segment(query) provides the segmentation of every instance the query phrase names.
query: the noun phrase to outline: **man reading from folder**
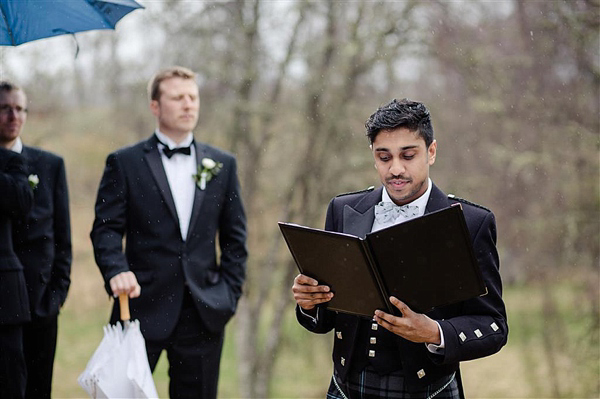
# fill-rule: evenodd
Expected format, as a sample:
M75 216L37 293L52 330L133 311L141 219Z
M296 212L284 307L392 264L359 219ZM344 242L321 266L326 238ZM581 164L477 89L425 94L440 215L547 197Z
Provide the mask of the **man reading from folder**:
M488 291L486 295L434 309L426 314L416 313L396 297L389 299L398 310L399 317L377 309L372 320L352 315L328 311L323 305L334 297L328 287L309 277L301 274L295 278L292 290L297 303L296 314L301 325L314 333L326 333L335 329L333 354L334 370L327 399L360 398L464 398L458 362L487 356L497 352L506 343L508 331L505 307L501 295L502 289L496 245L496 229L494 214L486 208L443 193L429 178L429 167L435 163L437 146L428 109L421 103L405 99L400 101L395 100L377 110L364 124L383 187L337 196L329 203L325 229L338 232L356 231L362 225L363 235L448 207L457 202L461 203L475 254ZM411 251L399 244L398 251Z

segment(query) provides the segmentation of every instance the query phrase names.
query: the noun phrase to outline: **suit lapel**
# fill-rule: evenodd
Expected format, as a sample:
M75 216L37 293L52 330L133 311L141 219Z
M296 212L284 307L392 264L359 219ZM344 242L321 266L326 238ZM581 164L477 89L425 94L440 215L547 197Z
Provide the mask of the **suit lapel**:
M426 214L448 207L450 204L446 195L433 183L429 199L428 200L425 211Z
M29 164L33 162L32 156L33 154L27 146L23 145L22 149L21 154Z
M39 153L38 153L30 148L30 147L23 145L21 155L25 158L27 166L27 173L30 174L36 174L36 170L33 170L39 156Z
M383 187L379 187L379 188L368 193L353 207L345 204L343 211L343 232L364 238L367 233L371 232L374 220L374 206L381 200Z
M174 201L162 163L161 157L157 145L157 140L155 134L149 139L146 141L144 148L146 161L160 190L162 196L169 210L177 225L179 226L179 221L176 210Z
M195 191L193 207L188 230L186 241L189 237L196 223L199 216L200 212L201 205L205 196L205 192L209 186L207 183L205 190L201 190L198 186L195 187ZM198 143L194 139L194 144L196 152L197 171L201 163L202 159L206 156L206 148L202 145Z

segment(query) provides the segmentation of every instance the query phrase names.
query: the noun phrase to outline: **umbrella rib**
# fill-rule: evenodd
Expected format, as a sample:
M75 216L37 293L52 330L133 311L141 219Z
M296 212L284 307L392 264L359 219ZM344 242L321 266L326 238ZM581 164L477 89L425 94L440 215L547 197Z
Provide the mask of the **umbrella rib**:
M111 29L116 30L116 25L120 20L115 21L114 24L107 18L106 13L102 12L102 8L108 4L106 3L120 5L119 3L114 3L109 0L108 1L102 0L85 0L89 5L97 11L100 16L109 27L105 29ZM137 9L131 6L132 10L128 12L128 13ZM130 7L126 5L122 6ZM139 7L142 8L144 7Z
M4 20L11 42L12 46L16 45L12 30L7 19L6 15L6 11L2 3L0 3L0 12L2 13L2 17Z
M6 0L0 0L0 23L5 22L1 30L0 46L8 45L17 46L22 43L48 37L65 34L72 34L74 38L76 33L90 30L107 29L115 29L118 22L126 15L136 9L145 8L134 0L80 0L76 5L73 0L43 0L43 2L50 3L55 2L56 5L65 7L64 12L73 17L72 24L66 24L62 23L59 9L52 9L53 13L44 16L44 10L35 5L36 1L42 2L42 0L13 0L15 5L6 4ZM42 21L46 24L38 24L32 23L31 18L38 22ZM81 13L81 19L76 16ZM51 3L49 7L55 7Z

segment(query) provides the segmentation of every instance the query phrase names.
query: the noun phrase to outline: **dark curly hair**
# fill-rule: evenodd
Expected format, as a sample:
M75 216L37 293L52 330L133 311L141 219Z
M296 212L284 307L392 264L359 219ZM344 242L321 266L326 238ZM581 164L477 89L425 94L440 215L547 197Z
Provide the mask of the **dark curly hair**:
M418 135L424 139L427 149L433 141L434 134L429 111L424 104L414 101L405 98L399 101L395 99L388 104L378 108L376 112L372 114L365 123L366 130L365 131L371 145L380 131L385 130L392 130L403 127L418 133Z

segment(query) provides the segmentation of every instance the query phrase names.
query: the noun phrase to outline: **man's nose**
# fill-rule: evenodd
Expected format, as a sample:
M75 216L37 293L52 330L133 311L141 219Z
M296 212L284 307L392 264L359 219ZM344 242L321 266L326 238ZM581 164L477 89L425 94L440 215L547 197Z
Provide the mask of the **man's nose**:
M193 104L194 100L190 97L184 97L183 100L183 106L186 108L190 108Z
M394 175L395 176L399 176L404 174L405 170L404 164L403 163L400 159L396 158L392 160L392 163L390 169L390 173Z

